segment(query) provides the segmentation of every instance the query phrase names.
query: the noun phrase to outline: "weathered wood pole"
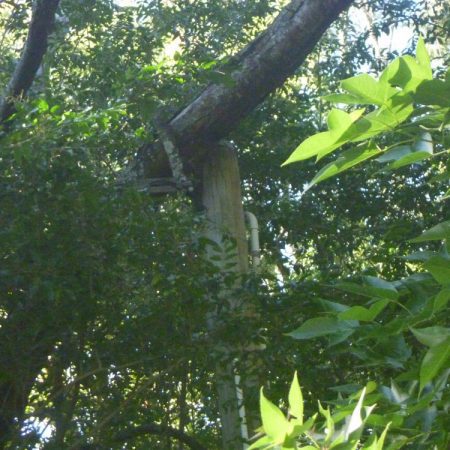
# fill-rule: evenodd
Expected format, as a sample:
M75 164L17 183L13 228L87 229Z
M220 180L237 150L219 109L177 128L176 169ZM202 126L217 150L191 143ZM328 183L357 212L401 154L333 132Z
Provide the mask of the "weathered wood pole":
M242 201L240 179L238 162L236 153L231 144L221 143L207 156L203 166L203 174L202 199L207 221L205 234L207 238L219 245L209 249L208 254L213 264L219 265L220 270L236 272L236 287L239 287L239 274L245 274L248 270L248 249ZM222 342L217 342L215 346L220 357L215 366L220 416L222 424L222 438L224 450L237 450L243 448L241 422L235 378L233 359L240 352L238 346L233 347L230 343ZM216 308L211 315L209 321L209 327L212 334L217 330L224 326L221 311L227 315L241 315L244 306L232 293L229 287L224 287L219 296L220 308ZM230 238L236 241L236 252L231 255L225 250L226 242ZM217 256L219 252L223 252L223 258ZM226 260L227 268L223 267ZM235 262L232 268L230 262Z

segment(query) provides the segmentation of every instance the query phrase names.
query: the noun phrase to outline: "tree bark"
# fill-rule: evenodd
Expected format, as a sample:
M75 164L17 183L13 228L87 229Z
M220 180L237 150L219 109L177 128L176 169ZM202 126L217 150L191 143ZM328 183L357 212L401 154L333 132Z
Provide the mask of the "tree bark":
M0 104L0 126L15 112L15 101L25 95L31 86L44 57L48 44L48 37L53 27L56 10L59 4L59 0L36 0L33 5L33 9L27 39L22 52L21 56L10 81L3 94Z
M222 84L211 84L194 100L170 120L169 126L177 137L180 154L185 164L192 169L199 165L212 144L225 137L238 125L240 121L272 92L283 84L303 62L332 22L351 4L353 0L292 0L281 12L272 24L258 37L244 49L233 57L223 68L224 72L229 73L234 82L232 87ZM167 176L170 172L166 156L161 146L153 145L141 149L139 166L139 171L147 177Z

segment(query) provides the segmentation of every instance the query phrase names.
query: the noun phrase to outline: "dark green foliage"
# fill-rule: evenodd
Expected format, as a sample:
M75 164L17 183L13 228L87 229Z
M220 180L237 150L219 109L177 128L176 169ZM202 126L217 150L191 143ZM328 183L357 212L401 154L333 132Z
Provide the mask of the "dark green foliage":
M221 274L203 259L207 243L199 239L204 220L184 196L156 199L132 186L119 188L115 177L143 143L155 139L154 114L163 105L169 115L190 102L209 83L230 82L219 66L263 29L281 5L272 1L141 1L137 8L120 8L110 1L62 0L58 21L40 74L26 99L19 103L8 134L0 129L0 376L2 407L21 422L0 443L6 448L93 448L181 449L175 439L163 434L143 434L123 445L115 440L121 432L151 423L178 428L213 450L220 445L214 370L216 340L265 342L259 376L266 382L269 398L283 398L295 369L301 374L306 417L316 412L315 398L346 409L336 397L336 390L351 399L371 379L379 386L367 396L369 404L378 403L368 422L379 434L388 421L412 441L403 448L428 448L428 430L447 429L444 416L434 414L445 406L443 374L424 374L421 398L413 385L428 347L429 339L434 339L435 327L444 327L448 287L438 288L445 253L422 253L403 258L414 251L440 252L439 242L416 243L409 241L449 217L448 201L436 202L443 194L442 181L449 182L446 155L392 172L375 173L380 165L364 165L321 183L305 195L301 194L318 170L314 163L306 160L301 167L278 167L302 140L324 129L329 106L322 96L337 92L339 80L384 66L397 50L381 52L382 62L353 22L346 16L330 30L295 77L244 120L232 137L238 146L246 209L255 213L260 222L263 262L259 275L250 276L236 296L258 305L260 316L255 322L224 316L220 336L208 334L206 321L221 284L235 282L233 274ZM412 1L374 2L364 5L374 17L372 31L376 36L393 24L405 23L419 27L430 42L442 42L449 10L444 2L430 2L429 9ZM0 86L5 86L14 68L27 27L30 2L23 1L14 9L0 5ZM337 331L314 340L295 341L286 335L314 317L326 318L327 331ZM389 289L379 290L376 302L362 296L378 279L389 280ZM444 75L438 85L423 85L417 92L419 102L437 89L445 93ZM431 438L444 449L446 435L433 432ZM20 403L8 404L6 392L17 391ZM410 276L420 267L432 276ZM382 145L394 145L396 137L388 135ZM442 72L442 58L436 58L437 72ZM442 149L448 148L448 136L443 136Z

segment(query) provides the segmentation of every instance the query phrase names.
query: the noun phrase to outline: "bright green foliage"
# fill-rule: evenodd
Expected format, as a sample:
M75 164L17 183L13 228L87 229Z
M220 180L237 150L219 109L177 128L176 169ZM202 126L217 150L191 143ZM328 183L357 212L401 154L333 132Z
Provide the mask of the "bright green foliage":
M445 419L448 397L446 385L450 370L450 330L447 319L450 281L450 222L444 220L409 241L415 244L436 243L442 246L430 246L428 251L422 249L404 258L411 263L409 276L392 281L372 276L360 276L358 282L354 279L337 282L333 286L344 293L321 302L325 309L320 317L309 318L288 335L295 339L304 340L325 337L331 349L347 346L341 350L356 357L364 367L390 367L398 373L390 388L381 385L376 396L382 415L369 418L368 422L381 427L392 421L390 448L403 448L413 441L428 448L445 448L448 442ZM343 81L340 86L348 93L327 95L327 100L334 102L370 106L373 110L362 117L359 109L353 113L356 120L350 122L351 113L332 111L329 115L329 131L307 138L291 155L286 164L315 156L319 159L324 155L344 145L350 146L341 156L321 169L311 182L310 187L379 154L375 161L383 166L374 176L400 169L436 156L445 156L446 168L443 180L448 181L448 137L449 123L448 92L448 71L445 81L433 79L429 57L423 41L419 39L416 50L416 58L406 56L398 58L388 65L378 80L364 74ZM400 144L386 145L387 133L391 133L393 141L398 140ZM348 118L337 122L336 117ZM384 432L378 443L385 440ZM376 438L371 445L378 445Z
M431 64L423 39L419 38L416 50L416 58L407 55L396 59L386 68L377 80L366 74L358 75L341 82L341 88L348 92L344 94L333 94L325 97L326 100L336 103L352 105L371 105L376 109L363 116L364 110L359 109L348 113L338 109L333 109L328 116L329 131L323 132L310 137L300 144L284 164L288 164L315 156L318 160L346 144L363 142L344 152L339 158L323 167L310 183L310 187L330 177L334 176L375 156L380 155L376 160L385 166L381 170L389 171L419 162L433 156L433 138L429 132L421 131L421 126L433 119L445 123L446 108L439 96L449 93L445 91L448 81L432 80ZM382 143L373 139L392 131L402 134L402 145L384 147ZM414 126L408 125L401 127L414 111L416 102L434 107L414 117ZM436 92L431 96L425 94L434 88Z
M260 408L263 425L262 430L265 435L252 444L248 450L276 448L284 450L293 449L297 450L318 449L329 449L354 450L358 448L382 450L389 423L379 439L374 433L365 445L361 446L361 436L364 426L374 407L363 406L366 393L366 387L359 392L356 405L350 403L341 405L341 408L332 415L329 409L324 409L319 401L319 412L324 417L324 422L316 425L317 413L303 423L303 397L296 373L291 384L289 396L289 411L287 418L278 407L265 398L262 389L260 396ZM337 428L336 424L345 422ZM298 415L293 414L296 411Z

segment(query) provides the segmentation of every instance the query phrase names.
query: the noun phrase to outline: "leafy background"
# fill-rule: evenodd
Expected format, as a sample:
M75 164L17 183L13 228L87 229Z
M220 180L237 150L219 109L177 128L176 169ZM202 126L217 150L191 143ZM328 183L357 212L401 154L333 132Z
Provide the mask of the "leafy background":
M173 426L194 435L209 448L219 448L220 432L214 384L214 337L204 332L211 298L217 294L220 275L202 259L204 244L196 238L202 220L186 198L154 199L144 192L115 187L116 172L131 159L141 144L154 139L153 117L160 106L173 111L188 103L207 83L228 81L217 67L261 31L283 5L276 1L207 1L137 2L137 7L120 7L107 0L63 0L46 59L27 101L21 103L11 131L0 136L0 249L1 379L29 381L17 384L27 401L22 431L5 443L6 448L76 448L89 443L106 448L183 448L169 438L155 435L140 435L124 444L114 440L122 430L150 422ZM325 128L330 105L322 96L338 92L339 81L362 72L376 74L401 51L380 47L382 34L401 24L415 31L406 52L413 53L420 31L432 55L434 72L444 80L449 10L445 1L360 2L355 6L371 19L362 31L350 13L333 26L294 77L251 114L231 137L239 149L245 208L256 214L260 223L263 261L260 275L250 278L240 294L259 304L260 323L249 325L230 320L226 334L236 340L251 327L266 344L260 375L271 398L282 399L295 369L300 372L308 417L316 410L315 398L339 407L348 403L337 398L336 391L349 400L371 379L378 384L367 400L378 404L371 427L382 428L392 420L390 448L447 448L446 398L436 385L446 386L445 375L423 388L421 397L413 387L430 342L443 346L431 336L417 338L407 327L446 327L446 309L434 309L448 300L447 293L437 302L437 281L423 274L424 254L403 258L414 251L439 251L440 240L417 244L410 240L449 217L448 201L440 201L448 175L447 154L380 174L377 163L365 164L302 193L319 169L312 160L280 168L300 142ZM359 328L356 334L296 341L286 335L314 318L338 321L341 307L372 307L360 292L378 288L377 297L391 301L378 318ZM17 1L14 8L5 2L0 8L0 85L6 86L25 37L31 1ZM381 138L385 147L398 142L398 136L389 133ZM439 139L443 149L448 148L448 134ZM391 324L392 333L385 333L385 324Z

